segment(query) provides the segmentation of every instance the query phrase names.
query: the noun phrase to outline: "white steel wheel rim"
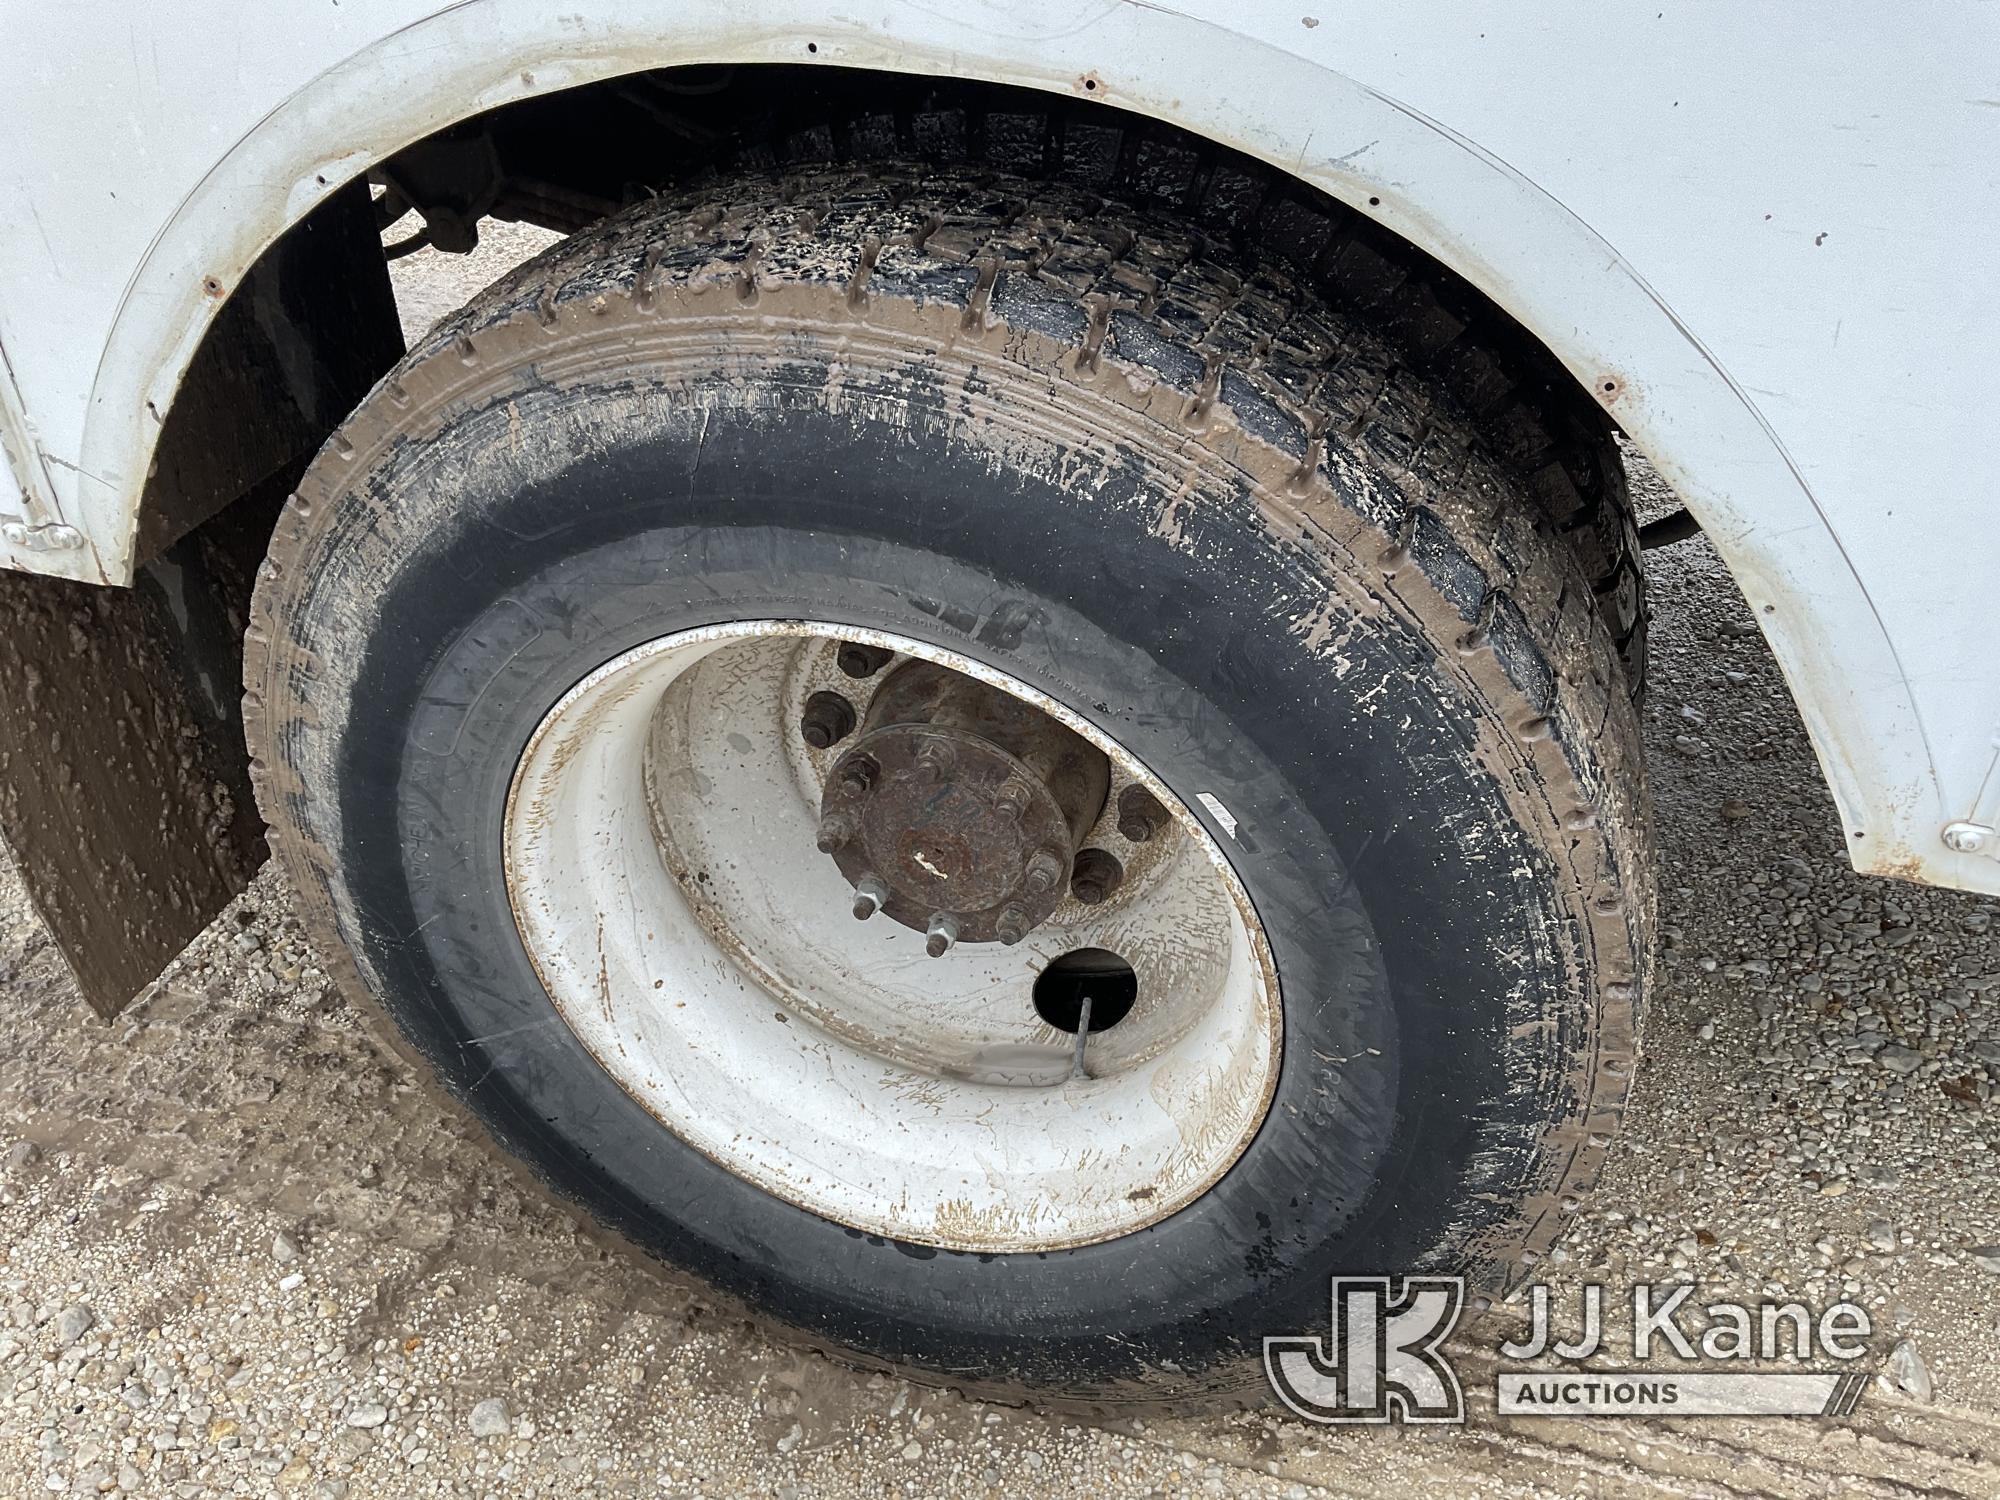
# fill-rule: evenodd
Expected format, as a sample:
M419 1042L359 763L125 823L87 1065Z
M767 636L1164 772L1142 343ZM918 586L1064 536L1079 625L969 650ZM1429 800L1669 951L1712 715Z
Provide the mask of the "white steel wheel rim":
M667 635L624 652L570 690L535 730L512 778L503 831L507 890L522 941L557 1013L616 1083L675 1136L731 1172L784 1200L851 1228L945 1249L1022 1252L1092 1244L1154 1223L1197 1199L1229 1168L1261 1124L1277 1077L1281 1020L1274 965L1249 899L1219 845L1155 776L1100 730L1035 689L953 652L878 632L797 621L748 621ZM822 777L846 744L814 751L797 732L805 696L824 687L846 691L864 715L871 683L846 679L833 662L840 641L879 646L970 674L1027 700L1094 742L1112 762L1115 792L1088 838L1128 859L1127 882L1101 907L1068 898L1018 945L961 944L940 960L926 956L924 936L884 917L855 921L852 888L814 842ZM1128 1017L1088 1038L1086 1077L1072 1076L1073 1038L1035 1013L1033 980L1063 952L1105 947L1131 964L1140 990ZM1173 829L1135 846L1115 834L1117 786L1143 784L1174 817Z

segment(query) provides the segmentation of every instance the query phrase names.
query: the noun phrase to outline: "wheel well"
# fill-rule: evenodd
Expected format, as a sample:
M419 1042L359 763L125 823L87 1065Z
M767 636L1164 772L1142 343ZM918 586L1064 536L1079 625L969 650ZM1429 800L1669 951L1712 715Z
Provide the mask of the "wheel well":
M1012 85L824 67L771 64L640 71L513 102L469 118L397 151L369 172L378 230L414 214L421 226L388 245L390 257L428 245L447 252L473 249L482 217L517 220L570 234L642 197L731 170L786 168L890 156L987 165L1015 176L1063 177L1141 206L1165 207L1216 238L1278 256L1310 273L1334 299L1367 312L1413 362L1450 363L1446 384L1488 422L1489 442L1543 485L1575 486L1579 509L1607 476L1578 473L1577 452L1609 448L1610 423L1595 400L1532 334L1464 278L1352 208L1279 169L1177 126L1094 102ZM341 366L340 391L358 393L401 352L382 329L380 267L366 238L330 233L324 209L286 230L237 288L204 339L161 432L161 452L211 448L221 414L244 411L240 390L225 407L193 375L241 367L256 324L241 304L310 246L315 283L370 313L317 319L301 342L315 362ZM217 511L273 466L254 474L207 474L192 486L163 467L141 502L140 561ZM317 403L283 401L292 454L311 452L339 419L321 382ZM1568 454L1549 451L1554 433Z
M999 176L1059 178L1134 206L1164 210L1200 234L1302 269L1331 301L1360 315L1478 417L1484 441L1521 474L1539 509L1585 546L1608 513L1630 524L1609 419L1549 350L1474 285L1379 224L1293 175L1188 130L1086 99L1004 84L833 68L761 64L638 71L501 105L394 151L342 187L317 177L325 196L235 275L201 275L197 295L217 305L166 397L140 397L145 421L158 424L126 559L135 581L166 577L162 598L214 597L220 629L168 631L158 653L189 681L226 692L241 677L243 594L284 498L315 452L404 351L385 258L429 243L442 251L473 249L482 218L512 219L572 233L647 195L739 171L788 169L893 157L989 167ZM248 756L240 727L225 714L199 727L214 785L242 783ZM1593 566L1600 598L1637 598L1636 534L1631 551L1598 535ZM122 966L92 997L109 1012L125 999L128 976L162 961L171 948L131 940L112 955ZM195 924L214 914L256 858L246 827L242 869L179 914ZM180 850L134 849L129 856L168 888ZM414 211L423 227L384 250L383 230ZM1643 646L1643 615L1619 644ZM188 816L207 816L200 799L183 799ZM354 143L324 142L337 157Z

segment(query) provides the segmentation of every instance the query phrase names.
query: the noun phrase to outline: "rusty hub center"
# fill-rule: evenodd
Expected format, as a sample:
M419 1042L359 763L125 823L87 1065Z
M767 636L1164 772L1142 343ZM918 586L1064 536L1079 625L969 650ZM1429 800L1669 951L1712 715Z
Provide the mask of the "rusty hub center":
M902 925L929 934L931 955L940 956L956 942L1017 942L1052 913L1064 894L1079 841L1100 815L1108 794L1110 770L1104 753L1055 719L998 688L933 663L914 660L889 673L872 699L860 737L833 765L823 790L819 842L856 891L855 914L865 918L880 909Z

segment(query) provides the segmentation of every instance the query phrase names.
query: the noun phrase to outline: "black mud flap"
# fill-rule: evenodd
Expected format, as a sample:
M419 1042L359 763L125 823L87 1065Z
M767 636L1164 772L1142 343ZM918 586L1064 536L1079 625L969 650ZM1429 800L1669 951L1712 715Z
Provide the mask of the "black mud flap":
M38 910L88 1002L106 1018L116 1014L238 893L265 857L263 826L250 789L240 711L242 642L252 584L283 500L311 455L404 349L367 185L357 180L331 195L260 258L222 309L189 367L161 433L143 498L136 550L143 562L131 589L102 588L0 570L0 826Z
M282 492L251 496L144 567L132 589L107 588L0 570L0 827L35 906L89 1004L107 1019L123 1008L245 885L265 857L263 830L252 796L240 718L241 635L253 574Z

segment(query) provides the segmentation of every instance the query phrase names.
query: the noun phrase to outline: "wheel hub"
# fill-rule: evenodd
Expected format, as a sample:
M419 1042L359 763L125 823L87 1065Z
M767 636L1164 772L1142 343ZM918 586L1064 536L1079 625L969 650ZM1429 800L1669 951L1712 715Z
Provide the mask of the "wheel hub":
M1103 811L1110 784L1110 766L1103 752L1061 723L1009 693L935 663L913 660L887 676L871 701L861 737L833 764L824 786L818 842L856 892L854 915L865 918L879 910L906 927L927 933L929 954L939 958L957 942L1018 942L1053 913L1065 893L1079 841Z

